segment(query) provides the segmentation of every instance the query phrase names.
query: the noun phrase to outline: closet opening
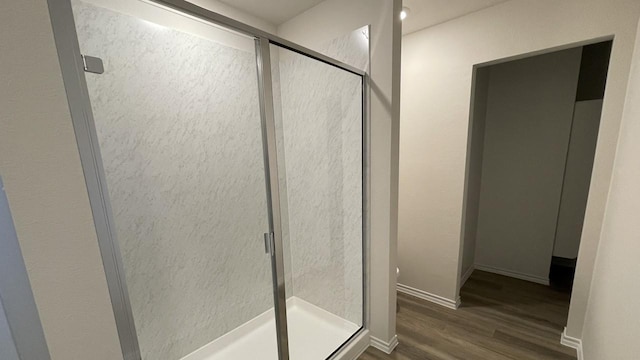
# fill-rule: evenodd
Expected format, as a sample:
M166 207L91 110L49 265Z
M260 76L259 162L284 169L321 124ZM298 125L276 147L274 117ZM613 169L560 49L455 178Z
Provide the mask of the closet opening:
M498 304L512 307L519 315L528 316L531 321L544 320L546 325L561 330L566 325L568 310L588 199L610 57L613 40L601 42L476 66L472 90L465 184L462 257L459 284L462 306L489 306Z

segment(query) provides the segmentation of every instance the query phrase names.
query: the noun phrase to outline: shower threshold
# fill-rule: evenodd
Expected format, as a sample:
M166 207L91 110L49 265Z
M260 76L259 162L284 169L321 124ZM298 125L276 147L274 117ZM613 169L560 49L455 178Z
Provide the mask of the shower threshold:
M357 325L297 297L292 297L287 300L287 309L290 359L324 360L361 328ZM235 329L181 359L181 360L278 360L274 310L272 308Z

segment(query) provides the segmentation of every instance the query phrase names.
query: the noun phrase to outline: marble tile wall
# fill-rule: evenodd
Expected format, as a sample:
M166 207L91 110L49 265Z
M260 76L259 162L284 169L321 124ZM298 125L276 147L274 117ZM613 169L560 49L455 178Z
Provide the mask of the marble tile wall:
M285 233L285 246L289 248L291 258L288 267L288 296L297 296L356 324L362 324L362 280L362 139L361 82L360 77L301 55L272 46L272 53L279 54L274 60L274 72L279 78L274 87L281 104L276 104L279 160L284 159L280 164L282 202ZM327 43L322 52L359 68L366 68L368 61L368 47L363 28Z
M82 52L102 58L105 66L104 75L86 74L126 277L143 359L179 359L272 307L272 289L269 258L264 254L263 234L268 228L255 58L253 53L222 45L212 40L177 31L106 9L76 1L73 5Z

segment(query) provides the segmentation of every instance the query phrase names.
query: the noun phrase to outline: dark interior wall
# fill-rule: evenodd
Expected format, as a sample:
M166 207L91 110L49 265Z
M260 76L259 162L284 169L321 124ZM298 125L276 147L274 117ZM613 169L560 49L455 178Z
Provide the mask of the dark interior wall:
M588 193L611 46L609 41L476 69L468 150L462 266L462 275L475 264L477 268L487 267L531 277L534 281L546 282L551 255L577 253Z
M602 108L612 41L583 46L581 64L571 131L561 199L553 255L560 258L577 259L589 191Z
M578 86L576 97L576 101L582 101L603 99L604 95L608 69L612 45L612 41L603 42L589 45L583 47Z
M573 48L491 66L489 80L483 155L475 257L476 267L547 284L553 248L567 152L568 148L582 52L582 48Z

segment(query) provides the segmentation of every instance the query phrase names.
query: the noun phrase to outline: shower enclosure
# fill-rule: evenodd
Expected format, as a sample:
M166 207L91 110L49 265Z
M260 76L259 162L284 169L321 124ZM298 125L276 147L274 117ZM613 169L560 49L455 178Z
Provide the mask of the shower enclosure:
M309 360L334 358L366 328L365 260L367 220L366 74L361 70L181 0L150 1L136 0L49 0L52 22L120 339L125 359L166 360L275 359ZM347 52L363 68L369 53L350 49L350 35L328 45Z

